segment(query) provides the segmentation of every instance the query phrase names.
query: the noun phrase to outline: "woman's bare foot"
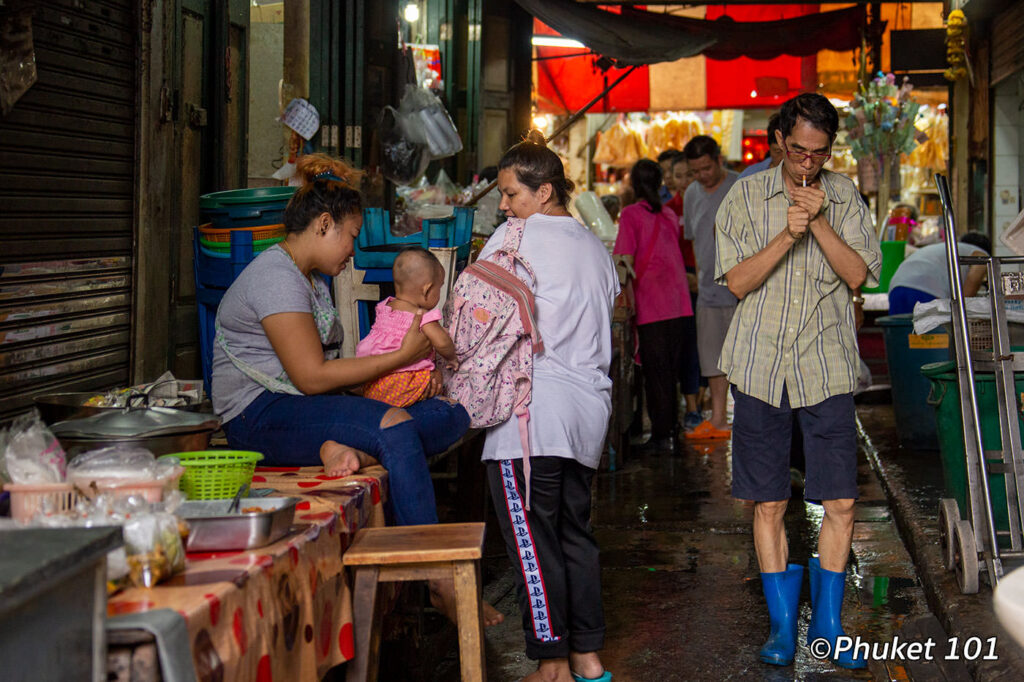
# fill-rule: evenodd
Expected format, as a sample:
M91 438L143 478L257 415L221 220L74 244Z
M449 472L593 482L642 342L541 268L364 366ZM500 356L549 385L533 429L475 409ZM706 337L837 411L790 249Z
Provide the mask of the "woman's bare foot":
M430 601L433 606L453 623L457 623L457 613L453 582L449 580L433 580L429 582ZM486 601L482 601L483 621L485 627L491 627L504 621L505 616Z
M536 671L523 678L523 682L573 682L574 679L569 667L568 659L562 658L557 659L545 659L541 661Z
M570 668L572 672L587 679L596 679L601 677L604 673L604 669L597 652L588 652L584 653L576 652L570 652L569 659Z
M330 476L349 476L358 471L361 465L358 451L350 447L343 445L332 440L324 441L320 449L320 457L324 465L325 473Z

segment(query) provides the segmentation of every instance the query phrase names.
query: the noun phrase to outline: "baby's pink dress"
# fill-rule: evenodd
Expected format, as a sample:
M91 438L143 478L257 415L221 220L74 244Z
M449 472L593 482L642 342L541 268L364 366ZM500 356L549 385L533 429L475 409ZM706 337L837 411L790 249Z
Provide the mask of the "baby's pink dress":
M401 346L402 341L410 326L415 315L410 312L394 310L387 304L394 298L390 296L376 306L376 319L368 335L357 344L355 356L360 357L381 354L398 350ZM425 358L395 371L433 370L435 366L432 353ZM441 310L435 308L423 314L420 327L430 322L439 322L442 318Z

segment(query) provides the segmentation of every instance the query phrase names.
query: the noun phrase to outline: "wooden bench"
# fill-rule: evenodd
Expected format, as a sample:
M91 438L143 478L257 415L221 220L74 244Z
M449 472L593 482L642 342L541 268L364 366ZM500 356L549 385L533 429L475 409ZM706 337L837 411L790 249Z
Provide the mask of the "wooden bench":
M378 584L384 582L400 582L451 578L454 582L459 638L461 678L464 682L484 682L485 676L480 566L484 537L484 523L462 523L361 529L343 556L343 564L354 569L353 620L355 648L355 658L348 663L347 680L351 682L375 681L377 677L382 611L377 604Z

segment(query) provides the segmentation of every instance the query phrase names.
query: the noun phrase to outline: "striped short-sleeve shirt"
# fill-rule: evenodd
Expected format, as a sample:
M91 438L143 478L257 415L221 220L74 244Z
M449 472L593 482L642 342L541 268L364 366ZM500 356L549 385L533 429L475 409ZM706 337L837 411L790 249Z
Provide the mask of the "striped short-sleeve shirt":
M792 408L817 404L833 396L852 392L860 367L851 290L833 269L809 230L807 236L795 244L759 288L746 295L739 303L721 352L719 367L738 390L778 407L785 386ZM758 253L786 227L790 201L780 167L741 179L730 190L716 216L717 257L715 275L719 283L726 284L726 273L738 263ZM869 211L849 178L827 171L821 171L821 187L826 197L824 215L838 236L864 259L868 270L866 286L877 285L881 264L880 248Z

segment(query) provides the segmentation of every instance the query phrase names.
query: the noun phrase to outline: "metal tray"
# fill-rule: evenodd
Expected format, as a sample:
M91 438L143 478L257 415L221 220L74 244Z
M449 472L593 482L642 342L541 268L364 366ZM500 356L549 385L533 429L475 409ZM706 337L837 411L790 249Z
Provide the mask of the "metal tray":
M296 504L299 500L294 497L248 497L241 499L239 508L260 507L266 511L260 512L226 514L226 510L232 500L198 500L185 502L177 509L176 514L187 520L191 528L186 545L186 551L191 552L237 550L258 548L279 540L287 534L293 521Z

